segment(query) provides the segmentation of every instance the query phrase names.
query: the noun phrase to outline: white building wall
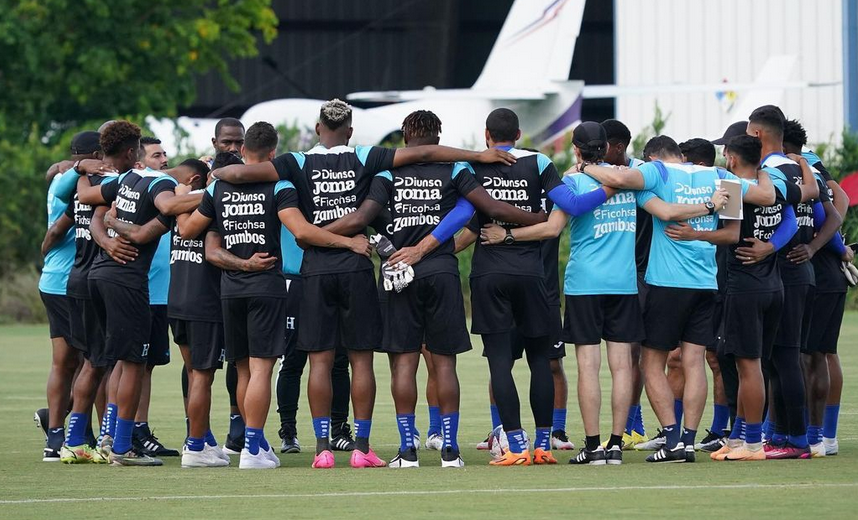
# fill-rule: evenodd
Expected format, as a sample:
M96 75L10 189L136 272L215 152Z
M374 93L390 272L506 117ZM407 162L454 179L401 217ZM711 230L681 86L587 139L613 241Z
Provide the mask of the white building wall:
M789 80L816 82L842 82L842 0L615 0L617 85L695 84L723 82L752 83L769 56L796 55L799 63ZM652 122L656 100L665 114L670 114L664 133L680 141L693 137L716 138L733 122L746 119L749 113L738 113L744 94L740 91L732 110L728 112L712 92L628 95L617 98L617 118L625 122L634 136ZM844 124L842 84L832 87L787 89L777 98L766 101L779 105L788 117L801 119L812 143L827 141L838 137Z

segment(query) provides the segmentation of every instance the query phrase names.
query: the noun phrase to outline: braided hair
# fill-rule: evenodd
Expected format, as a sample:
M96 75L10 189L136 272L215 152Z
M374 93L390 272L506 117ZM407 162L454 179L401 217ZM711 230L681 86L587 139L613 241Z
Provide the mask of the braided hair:
M409 114L403 121L401 129L406 138L412 138L437 137L441 132L441 121L436 114L427 110L418 110Z
M350 125L352 118L352 107L345 102L335 98L322 104L320 112L320 122L331 130L336 130L344 125Z

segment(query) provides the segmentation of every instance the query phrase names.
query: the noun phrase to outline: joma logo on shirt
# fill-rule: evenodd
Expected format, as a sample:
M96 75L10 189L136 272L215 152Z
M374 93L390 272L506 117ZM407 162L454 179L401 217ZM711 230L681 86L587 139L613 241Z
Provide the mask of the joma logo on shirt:
M223 218L228 218L234 216L238 216L261 215L265 214L265 209L263 203L242 203L240 204L226 204L221 214Z
M116 202L117 211L118 210L133 214L136 213L136 202L127 199L122 197L117 197Z

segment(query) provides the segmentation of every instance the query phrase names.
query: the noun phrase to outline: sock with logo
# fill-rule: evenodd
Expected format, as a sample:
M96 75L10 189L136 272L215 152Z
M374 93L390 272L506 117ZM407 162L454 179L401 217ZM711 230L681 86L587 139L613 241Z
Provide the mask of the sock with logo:
M118 408L117 404L109 403L104 414L104 418L101 435L106 435L115 438L117 422Z
M710 431L718 435L722 435L727 428L729 417L729 407L725 405L714 404L713 420Z
M135 422L134 427L133 436L136 438L144 438L148 436L150 432L147 422Z
M189 437L186 443L187 446L190 451L198 452L202 452L206 444L205 440L201 438L197 438Z
M323 451L330 450L330 442L329 438L331 417L314 417L312 420L317 443L316 450L317 455Z
M840 407L839 403L835 405L827 405L824 412L823 437L828 439L832 439L836 438Z
M357 449L366 454L370 451L369 444L369 440L372 424L372 419L359 420L361 419L355 419L355 444Z
M546 451L551 451L550 441L552 428L536 428L535 431L534 449L539 448Z
M729 437L730 440L737 440L741 438L742 431L745 426L745 419L737 416L730 434Z
M678 425L682 424L683 408L683 401L680 399L674 399L674 407L676 420L676 424Z
M245 432L246 426L242 416L239 414L230 414L229 437L232 439L240 439Z
M553 412L552 423L552 431L564 431L565 433L566 428L567 408L554 408Z
M205 438L205 443L210 446L213 447L219 446L218 445L217 441L213 434L213 432L209 429L206 433Z
M520 454L528 450L528 444L523 430L519 429L514 431L506 432L510 450L514 453Z
M266 452L270 450L270 445L267 440L264 434L264 430L261 428L259 429L260 433L259 443L260 449Z
M820 443L822 439L822 426L813 425L809 425L807 429L807 440L808 444L813 445Z
M400 436L400 444L399 448L400 452L404 452L414 447L414 440L413 433L414 435L415 415L413 414L397 414L396 417L397 424Z
M252 455L258 455L260 451L260 440L263 436L262 429L246 427L244 435L245 439L245 449Z
M498 409L496 404L491 404L490 409L492 424L492 429L494 429L501 425L501 421Z
M113 447L113 451L118 454L125 454L132 448L131 441L135 424L133 420L126 420L118 417L116 423L116 428Z
M663 427L662 431L665 435L666 439L665 448L669 449L673 449L677 446L680 441L680 432L679 428L677 424L674 424Z
M751 445L759 445L762 441L762 423L747 423L746 428L745 443Z
M608 441L607 440L606 448L609 449L615 446L622 448L622 435L611 434Z
M697 430L693 430L685 428L682 434L682 441L685 446L694 446L697 433Z
M87 414L79 413L73 413L69 416L68 429L68 435L65 443L69 446L78 446L85 443L86 422L89 418Z
M441 418L440 407L436 406L428 406L429 418L429 424L427 432L427 436L431 436L434 434L441 434Z
M457 452L459 451L458 439L459 417L459 412L453 412L453 413L441 415L442 428L443 434L443 447L450 447Z

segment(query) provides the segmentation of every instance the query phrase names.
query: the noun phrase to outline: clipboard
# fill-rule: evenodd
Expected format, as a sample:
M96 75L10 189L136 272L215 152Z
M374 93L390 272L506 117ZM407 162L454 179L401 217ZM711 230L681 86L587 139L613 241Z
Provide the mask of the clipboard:
M740 182L729 179L716 179L715 184L716 188L725 189L729 195L729 199L727 204L724 208L717 211L719 218L723 220L743 220L743 208L742 187Z

